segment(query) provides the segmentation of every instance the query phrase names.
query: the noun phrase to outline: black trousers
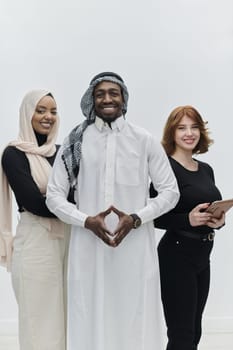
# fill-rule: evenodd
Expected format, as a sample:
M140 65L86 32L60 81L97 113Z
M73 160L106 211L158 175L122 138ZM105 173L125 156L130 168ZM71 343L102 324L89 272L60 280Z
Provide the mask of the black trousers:
M162 300L167 328L168 341L167 350L192 350L196 349L201 337L201 323L203 311L208 297L210 278L210 263L209 258L214 242L198 240L181 236L171 231L165 233L160 242L158 247L158 251L160 267L161 289Z

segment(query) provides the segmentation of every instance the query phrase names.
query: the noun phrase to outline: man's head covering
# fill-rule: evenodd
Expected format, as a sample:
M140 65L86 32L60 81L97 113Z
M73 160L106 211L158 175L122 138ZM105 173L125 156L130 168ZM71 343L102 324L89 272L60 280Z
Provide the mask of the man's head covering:
M93 77L87 90L84 94L81 100L81 109L83 113L86 118L83 123L74 128L64 142L63 147L63 152L62 157L68 174L68 178L71 185L71 187L75 186L77 179L80 164L81 156L81 148L82 144L83 134L86 129L90 124L94 123L96 116L95 112L94 97L94 90L97 85L103 81L107 81L112 82L117 84L121 87L124 103L123 102L122 114L125 115L127 111L128 96L129 97L127 88L122 78L117 74L113 72L103 72Z
M121 87L124 103L123 102L122 114L125 115L127 111L128 96L129 97L127 88L124 83L123 79L117 74L112 72L104 72L95 76L91 81L89 87L83 96L81 100L81 108L84 115L87 119L87 120L94 121L96 116L95 113L94 98L93 94L94 94L95 87L100 83L104 81L109 81L117 84Z

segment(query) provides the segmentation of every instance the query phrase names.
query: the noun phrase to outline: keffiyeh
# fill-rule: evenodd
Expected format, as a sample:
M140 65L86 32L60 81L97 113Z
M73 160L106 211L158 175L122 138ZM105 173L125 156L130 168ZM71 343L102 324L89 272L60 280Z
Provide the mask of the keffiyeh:
M83 113L86 118L86 120L73 129L69 135L64 142L63 147L63 152L62 157L68 176L71 188L75 187L77 180L82 152L81 148L82 146L83 133L89 125L95 122L96 114L95 116L94 101L93 93L96 85L103 81L107 81L112 82L117 84L121 86L124 102L122 110L123 115L125 115L127 111L128 96L129 97L127 88L122 78L118 74L111 72L104 72L95 76L91 81L89 87L83 96L81 100L81 109Z

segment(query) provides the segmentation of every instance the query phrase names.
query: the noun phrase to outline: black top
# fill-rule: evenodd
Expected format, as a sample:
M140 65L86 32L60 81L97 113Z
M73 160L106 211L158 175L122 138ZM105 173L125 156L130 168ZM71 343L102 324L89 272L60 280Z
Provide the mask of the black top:
M190 225L189 218L189 212L196 206L201 203L210 203L216 200L222 199L220 192L215 185L214 173L212 168L206 163L196 160L198 163L198 171L191 171L186 169L178 162L169 156L170 162L178 183L180 194L180 198L175 208L169 212L154 220L154 226L161 229L171 230L186 230L205 234L213 231L213 229L205 225L194 227ZM154 198L157 194L151 183L150 190L150 196Z
M49 211L45 203L45 197L41 193L31 174L29 162L24 152L19 150L13 146L8 146L4 151L2 157L2 166L5 173L7 177L9 183L14 193L18 207L19 212L26 210L36 215L44 217L55 217L55 215ZM47 137L46 135L42 135L36 134L39 147L46 141ZM60 146L56 146L57 150L53 156L46 158L52 167L54 162L57 151Z

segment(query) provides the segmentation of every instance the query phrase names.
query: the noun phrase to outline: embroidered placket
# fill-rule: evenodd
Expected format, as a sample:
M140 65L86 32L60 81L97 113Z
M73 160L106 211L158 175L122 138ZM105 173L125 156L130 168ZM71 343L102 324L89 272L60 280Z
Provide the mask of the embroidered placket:
M114 192L115 172L115 167L116 147L116 135L114 130L108 130L107 136L106 149L106 162L105 183L105 202L106 208L113 204L114 200Z

